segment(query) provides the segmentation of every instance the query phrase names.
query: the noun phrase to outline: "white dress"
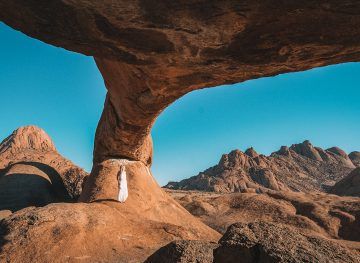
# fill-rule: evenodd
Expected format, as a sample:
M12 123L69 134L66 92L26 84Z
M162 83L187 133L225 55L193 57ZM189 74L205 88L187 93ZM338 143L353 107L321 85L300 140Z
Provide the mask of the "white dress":
M122 165L119 172L120 174L119 176L118 174L119 186L118 201L123 203L124 202L125 202L128 196L128 191L127 180L126 169L124 165Z

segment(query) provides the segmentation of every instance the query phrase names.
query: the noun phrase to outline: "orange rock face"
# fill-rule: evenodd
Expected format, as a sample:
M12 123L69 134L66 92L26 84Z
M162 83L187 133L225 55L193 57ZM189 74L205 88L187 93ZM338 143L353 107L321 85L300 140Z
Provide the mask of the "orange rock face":
M113 202L100 203L52 204L42 208L28 207L4 219L0 224L1 243L0 262L75 262L79 261L90 262L142 262L155 250L173 240L180 239L194 240L202 239L215 241L221 236L216 232L195 219L178 205L172 212L177 215L176 209L182 210L182 216L172 222L170 217L167 223L144 217L140 212L147 212L140 209L131 210ZM157 215L155 207L152 215ZM182 223L178 225L182 218Z
M21 127L15 131L1 143L0 148L0 154L3 154L8 151L13 154L20 151L25 150L51 151L56 151L55 146L51 139L46 133L46 132L39 128L35 126L27 126L25 127Z

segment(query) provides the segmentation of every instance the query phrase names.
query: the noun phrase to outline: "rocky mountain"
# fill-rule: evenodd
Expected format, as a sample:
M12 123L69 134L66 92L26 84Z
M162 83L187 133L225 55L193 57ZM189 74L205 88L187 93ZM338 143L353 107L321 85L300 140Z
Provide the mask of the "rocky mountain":
M85 171L62 156L58 153L54 144L48 134L43 130L35 126L26 126L16 130L0 144L0 210L5 210L16 211L25 207L32 206L41 206L55 202L68 202L75 201L79 196L81 191L84 178L88 175Z
M269 156L258 154L253 148L249 148L244 152L236 150L222 156L218 164L194 176L179 182L170 182L164 187L169 189L192 190L211 191L224 193L239 192L261 192L269 189L274 190L287 190L308 192L311 191L326 191L334 184L352 171L358 165L355 153L351 155L352 159L342 150L337 147L334 147L324 150L318 147L314 147L309 141L304 141L303 143L295 144L290 147L282 146L279 151L273 153Z

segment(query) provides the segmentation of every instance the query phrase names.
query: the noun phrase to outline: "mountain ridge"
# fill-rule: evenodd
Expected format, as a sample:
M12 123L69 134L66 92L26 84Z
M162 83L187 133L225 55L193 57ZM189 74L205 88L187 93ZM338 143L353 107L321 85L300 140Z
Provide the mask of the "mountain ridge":
M356 168L357 162L357 157L356 152L351 153L352 159L343 150L338 147L332 147L324 150L323 148L313 146L308 139L303 142L289 146L282 146L279 150L272 153L268 156L257 153L255 149L251 147L243 151L236 149L227 154L223 154L218 163L195 176L183 180L179 182L169 182L164 188L179 190L190 190L211 191L224 193L237 192L262 192L268 189L275 190L283 190L302 191L306 192L313 191L320 191L325 192L337 182Z

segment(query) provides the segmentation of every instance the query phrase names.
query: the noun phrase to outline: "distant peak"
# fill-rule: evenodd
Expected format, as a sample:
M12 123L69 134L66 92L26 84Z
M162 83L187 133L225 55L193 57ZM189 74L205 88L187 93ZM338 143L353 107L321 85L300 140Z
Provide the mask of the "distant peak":
M255 151L253 147L248 148L245 152L246 156L247 154L248 156L253 158L258 156L259 154Z
M326 150L327 151L343 157L347 157L347 156L346 152L341 149L338 147L332 147Z
M285 146L281 146L281 148L276 152L275 153L275 154L284 155L288 155L290 154L289 147Z
M353 152L352 152L348 155L351 160L354 164L356 166L360 166L360 152L356 151L355 151Z
M323 160L320 154L317 149L313 146L309 140L305 140L305 141L299 144L293 144L290 148L290 150L292 150L298 154L299 154L308 158L319 161L323 161Z
M304 140L301 144L305 145L312 146L312 143L308 140Z
M28 149L44 151L56 151L55 145L47 133L42 129L36 126L25 126L17 129L9 136L1 142L0 147L0 153L3 153L7 151L16 152L20 150Z

